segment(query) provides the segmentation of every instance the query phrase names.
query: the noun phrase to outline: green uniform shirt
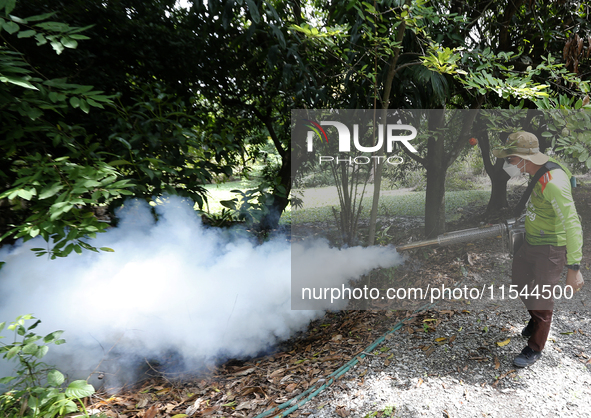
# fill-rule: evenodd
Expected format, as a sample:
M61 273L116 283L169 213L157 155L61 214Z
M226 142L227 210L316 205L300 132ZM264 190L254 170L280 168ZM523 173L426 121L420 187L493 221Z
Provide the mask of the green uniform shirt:
M582 245L583 241L581 225L572 196L570 179L562 169L555 169L544 174L534 187L526 206L526 216L525 225L527 242L532 245L543 245L566 246L567 252L567 264L579 264L582 259Z

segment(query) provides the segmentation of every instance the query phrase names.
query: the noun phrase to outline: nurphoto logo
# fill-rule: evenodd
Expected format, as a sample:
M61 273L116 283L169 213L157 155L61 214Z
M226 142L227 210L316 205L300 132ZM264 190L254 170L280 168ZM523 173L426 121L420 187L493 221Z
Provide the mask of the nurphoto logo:
M363 153L375 153L380 151L386 143L386 153L392 153L395 143L399 143L411 152L416 153L417 151L410 141L417 137L417 129L411 125L405 124L387 124L384 130L384 124L377 124L378 135L374 145L368 146L361 145L359 130L359 123L352 124L352 136L350 127L345 123L337 121L321 121L319 122L308 119L304 119L308 128L306 140L307 148L308 153L314 152L314 141L315 137L328 144L331 144L334 131L338 134L338 151L341 153L351 152L351 135L353 138L353 144L356 150ZM398 165L404 162L403 158L397 155L392 156L376 155L369 156L363 155L354 157L350 156L345 158L337 156L325 155L319 155L319 164L332 161L341 162L346 162L350 164L368 164L373 160L377 160L378 163L384 162L394 165ZM329 134L331 134L331 141L329 141ZM327 129L331 127L335 129Z

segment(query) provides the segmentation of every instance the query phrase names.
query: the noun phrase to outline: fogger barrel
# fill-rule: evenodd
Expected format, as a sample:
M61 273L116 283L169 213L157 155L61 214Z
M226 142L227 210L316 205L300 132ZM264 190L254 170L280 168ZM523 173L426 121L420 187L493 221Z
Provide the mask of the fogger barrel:
M522 243L524 238L524 229L523 224L512 219L502 223L475 228L466 229L443 234L433 239L419 241L396 247L396 251L401 251L434 245L439 245L444 246L476 240L501 236L508 249L510 254L514 254Z

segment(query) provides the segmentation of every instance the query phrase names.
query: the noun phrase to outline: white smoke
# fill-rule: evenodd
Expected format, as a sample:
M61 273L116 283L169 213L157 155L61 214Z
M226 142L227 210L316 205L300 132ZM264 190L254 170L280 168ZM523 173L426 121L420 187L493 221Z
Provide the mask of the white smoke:
M179 198L171 197L155 207L159 220L155 222L149 206L142 202L128 202L119 215L120 224L90 242L93 246L114 248L115 252L85 252L54 260L37 256L29 249L45 245L38 239L0 250L0 260L6 263L0 270L0 321L10 322L19 315L31 313L43 322L35 331L41 335L63 329L67 344L50 349L61 356L50 358L59 369L85 377L98 366L102 358L118 354L117 368L125 368L134 358L157 357L172 350L183 358L187 368L195 369L212 359L252 356L272 348L277 342L288 338L323 312L290 309L292 247L285 237L271 240L260 245L203 225L191 204ZM380 265L392 265L400 260L393 250L377 247L340 250L330 248L326 242L317 242L306 247L294 244L293 256L307 266L326 264L316 272L323 275L325 283L340 285ZM336 255L341 260L328 270L326 262ZM11 372L1 363L0 378ZM307 280L314 283L314 274L311 269ZM101 363L98 370L105 368L107 363Z

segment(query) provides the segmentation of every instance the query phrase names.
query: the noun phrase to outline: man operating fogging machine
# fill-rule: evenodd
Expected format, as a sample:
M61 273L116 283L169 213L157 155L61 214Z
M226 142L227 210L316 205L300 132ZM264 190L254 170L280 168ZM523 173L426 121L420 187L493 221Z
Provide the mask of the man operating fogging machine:
M505 149L492 151L496 158L505 158L504 169L512 178L526 173L533 177L529 186L522 199L521 206L525 203L525 240L514 256L512 266L512 284L516 285L521 298L530 314L529 324L522 330L522 335L528 338L528 344L514 360L514 365L518 367L527 367L536 362L541 356L550 330L554 305L552 294L554 287L558 285L565 264L568 268L566 282L577 290L582 286L583 280L579 267L582 257L582 229L572 196L571 180L564 167L550 161L548 156L540 152L538 140L534 134L522 131L510 134Z

